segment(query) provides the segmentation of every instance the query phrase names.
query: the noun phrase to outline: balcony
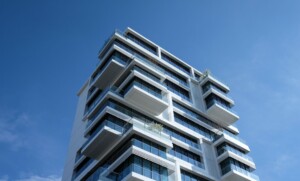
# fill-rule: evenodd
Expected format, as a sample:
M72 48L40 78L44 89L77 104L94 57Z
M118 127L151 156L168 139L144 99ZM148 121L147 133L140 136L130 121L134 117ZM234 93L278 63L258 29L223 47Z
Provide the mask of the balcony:
M93 76L91 79L91 84L98 88L103 89L109 86L111 82L114 82L119 76L125 68L128 62L129 61L125 59L118 53L117 55L113 55L104 66L105 67L100 68Z
M234 158L234 159L239 161L255 169L256 168L253 159L251 157L237 150L230 146L227 145L221 148L222 149L217 150L218 154L218 161L221 161L229 157Z
M151 113L151 114L158 115L162 113L168 106L168 105L163 99L162 93L161 93L159 89L153 87L141 82L134 81L130 84L128 85L124 91L124 96L125 100L126 100Z
M225 93L229 92L230 88L229 90L229 87L220 81L219 81L220 79L213 75L208 71L207 71L202 74L204 75L200 77L200 85L202 86L208 82L212 82L213 84L217 85L219 89L222 89Z
M140 121L139 121L135 118L130 121L132 123L133 127L133 133L134 133L138 135L142 135L150 140L167 148L167 150L171 149L173 146L173 144L170 136L162 132L163 131L156 128L155 123L148 123Z
M226 142L230 143L239 148L245 151L245 152L249 152L250 150L250 149L247 145L245 141L238 136L231 133L225 130L224 130L222 135L219 135L215 140L213 144L215 145L215 146L220 144L221 143Z
M127 124L123 127L109 120L104 120L93 132L86 141L82 147L82 154L87 155L85 156L91 157L97 159L97 157L103 153L104 153L115 143L120 139L124 132L126 132L129 128L130 124Z
M219 124L224 126L228 126L236 122L239 118L239 116L231 110L231 105L217 96L213 94L211 94L205 98L207 109L207 114L212 118Z
M174 163L166 159L157 156L136 146L132 145L120 156L119 156L117 160L116 160L112 163L108 165L107 169L103 171L104 172L100 175L103 177L109 178L113 180L122 180L127 181L128 179L133 181L137 180L150 181L159 180L159 178L160 174L156 172L151 173L152 169L147 168L143 166L142 161L139 163L129 163L124 169L125 164L123 163L128 163L128 161L133 157L137 157L141 159L139 160L144 160L149 163L150 161L153 165L157 165L157 167L162 167L156 171L160 171L163 167L165 171L165 177L167 177L167 170L170 172L174 172L175 167ZM116 168L120 166L124 168L122 170L119 169L118 173L116 173Z
M209 95L213 93L226 100L232 104L233 106L234 102L230 96L223 90L215 85L208 82L209 83L207 83L203 86L202 87L203 93L203 97L207 97Z
M256 175L237 166L233 164L230 164L225 167L221 169L223 175L222 178L223 181L259 181L259 177Z

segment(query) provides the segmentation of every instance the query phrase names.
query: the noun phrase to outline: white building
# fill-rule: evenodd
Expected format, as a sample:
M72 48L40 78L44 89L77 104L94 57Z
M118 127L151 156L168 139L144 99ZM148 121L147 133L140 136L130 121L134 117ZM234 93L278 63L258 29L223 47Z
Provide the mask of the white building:
M260 179L251 172L256 169L252 159L247 154L250 150L246 143L238 137L239 131L233 124L239 119L238 115L231 110L234 102L227 94L230 88L207 72L200 72L133 30L127 27L125 33L115 32L105 44L99 54L100 62L91 76L78 93L79 100L63 177L64 181L79 181L83 180L94 181L98 180L151 181L155 180L172 181L255 181Z

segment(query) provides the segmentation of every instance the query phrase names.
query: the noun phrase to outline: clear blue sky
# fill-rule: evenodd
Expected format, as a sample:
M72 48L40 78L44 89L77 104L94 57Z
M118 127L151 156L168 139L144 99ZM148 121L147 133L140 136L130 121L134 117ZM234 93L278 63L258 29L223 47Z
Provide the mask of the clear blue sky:
M236 103L235 109L241 118L238 124L241 133L240 137L245 139L252 150L251 154L257 165L257 173L262 180L279 181L285 180L292 181L299 177L298 165L300 161L299 131L300 101L300 1L250 0L206 1L208 0L172 1L114 1L76 1L0 0L0 149L0 180L40 180L47 181L58 180L62 174L73 120L75 113L77 100L76 93L94 69L97 62L97 52L116 27L122 30L129 26L198 69L202 70L209 69L231 87L231 95Z

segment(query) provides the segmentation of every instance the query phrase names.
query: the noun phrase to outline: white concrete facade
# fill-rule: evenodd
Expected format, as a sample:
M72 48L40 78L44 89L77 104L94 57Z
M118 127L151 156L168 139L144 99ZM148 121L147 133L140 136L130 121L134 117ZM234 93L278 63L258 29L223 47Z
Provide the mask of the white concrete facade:
M250 151L248 145L238 136L239 132L234 124L240 117L231 110L235 102L228 95L230 90L228 86L221 82L209 72L202 73L130 28L126 28L124 34L116 30L99 53L100 62L91 76L78 93L79 99L62 180L71 181L122 180L126 181L141 180L183 181L187 180L216 181L259 181L258 177L252 173L255 169L255 162L247 155Z

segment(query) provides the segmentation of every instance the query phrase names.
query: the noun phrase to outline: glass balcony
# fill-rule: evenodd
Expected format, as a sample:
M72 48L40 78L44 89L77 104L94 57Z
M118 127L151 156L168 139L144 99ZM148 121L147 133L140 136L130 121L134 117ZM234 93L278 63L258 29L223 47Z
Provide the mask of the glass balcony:
M231 107L230 103L227 102L216 95L212 94L211 94L205 98L206 105L207 107L207 111L208 115L212 117L217 123L226 126L228 126L232 124L238 120L239 118L239 117L231 108Z
M168 105L165 100L163 100L162 92L161 90L142 80L137 78L134 78L130 83L125 86L123 91L125 100L129 101L130 102L147 111L152 114L157 115L161 114L168 106Z
M147 50L155 55L157 55L157 51L156 48L150 45L144 41L134 35L131 34L131 33L127 33L129 34L122 35L131 40L140 46Z
M241 157L242 157L247 160L253 162L253 159L249 156L239 151L238 150L231 147L227 145L223 147L222 148L217 150L217 152L218 156L222 155L224 152L228 151L233 153Z
M133 120L132 122L133 126L137 128L142 130L142 131L146 133L151 133L149 134L154 135L160 139L165 141L166 142L171 142L171 140L170 135L164 134L162 130L156 129L155 126L151 126L156 123L150 122L135 121Z
M107 117L106 119L102 121L99 125L94 127L89 133L90 134L88 138L82 147L82 152L85 156L97 159L99 155L100 155L106 152L116 141L120 139L123 134L128 131L131 126L131 124L129 124L123 121L116 118Z
M136 173L140 175L144 176L157 181L168 181L168 169L157 164L144 159L138 156L134 156L136 155L130 157L121 164L116 170L118 170L117 173L110 174L108 177L116 181L120 181L131 173ZM136 178L135 179L133 175L132 174L128 180L140 180L141 178L140 179Z
M210 84L203 86L202 90L203 88L203 93L204 95L207 91L208 93L208 90L212 89L216 91L224 96L229 98L232 99L232 97L230 96L218 87L213 84Z
M133 49L129 47L123 43L119 42L120 41L116 41L113 43L126 51L131 54L132 54L133 57L146 64L160 73L164 75L166 74L167 75L176 80L180 83L186 87L188 87L188 83L184 80L182 79L184 78L179 78L179 75L177 75L166 68L165 68L153 61L152 61L146 57L141 54L137 52Z
M237 166L233 164L230 164L221 169L222 175L224 175L231 171L235 171L242 174L243 175L244 175L251 178L252 179L242 179L246 181L246 180L250 180L249 181L253 179L256 181L259 181L259 177L256 175L248 171ZM236 178L236 175L233 174L235 173L230 173L232 174L228 177L230 178L230 176L234 177L234 175Z
M235 134L228 132L230 131L225 130L224 129L223 134L235 139L245 144L246 144L246 141L239 137L240 136L234 135Z
M99 103L102 99L108 92L112 92L118 94L120 94L116 92L117 88L118 87L113 86L112 87L108 87L102 91L94 101L87 109L85 113L85 115L86 115L90 114ZM94 115L92 115L94 116L90 119L88 124L90 124L91 120L92 120L99 115L96 114ZM101 112L97 112L98 114Z
M134 66L133 70L138 72L142 74L156 82L160 84L161 84L160 79L156 76L155 76L152 74L139 67L135 66Z
M143 81L135 80L129 84L124 90L124 94L125 94L134 86L136 86L140 88L154 96L160 99L162 99L162 97L161 90L158 89L153 86L149 85L151 84L145 83Z
M92 76L90 81L90 85L93 85L101 89L106 87L109 86L109 83L114 81L119 75L125 67L130 61L131 60L127 57L116 51L111 55L111 56L107 58L108 59L103 61L106 61L102 63L101 67L96 70L96 71Z
M129 127L125 128L124 126L121 126L112 121L108 120L106 120L102 122L101 125L100 124L94 132L93 130L93 132L86 141L83 145L82 147L85 147L99 132L101 130L106 126L117 131L121 133L123 133L129 129Z
M168 153L182 160L192 164L200 168L204 169L205 168L204 164L200 161L202 160L200 156L194 153L184 149L178 146L174 145L172 149Z

